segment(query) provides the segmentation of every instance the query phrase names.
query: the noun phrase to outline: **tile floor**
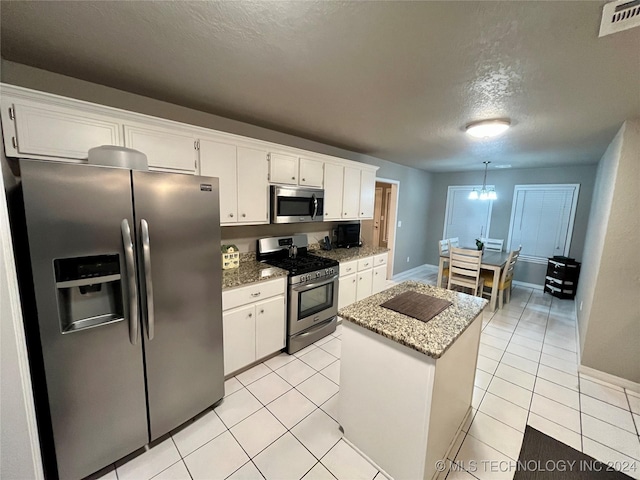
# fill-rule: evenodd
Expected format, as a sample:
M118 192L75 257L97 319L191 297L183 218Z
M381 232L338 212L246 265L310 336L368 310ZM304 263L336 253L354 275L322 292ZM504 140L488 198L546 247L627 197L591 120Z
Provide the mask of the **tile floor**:
M496 313L485 313L473 400L473 411L456 441L449 457L472 472L458 470L441 474L440 479L512 478L514 472L509 465L517 460L525 428L527 424L603 462L625 462L638 468L625 473L640 480L640 395L578 374L577 365L574 306L572 301L562 301L528 288L515 287L510 304ZM340 326L336 332L292 356L284 354L274 357L226 381L224 402L142 454L124 463L118 462L103 478L114 479L300 479L379 480L385 477L341 439L336 417L339 382L341 331ZM415 279L435 284L434 270L425 267L395 280Z

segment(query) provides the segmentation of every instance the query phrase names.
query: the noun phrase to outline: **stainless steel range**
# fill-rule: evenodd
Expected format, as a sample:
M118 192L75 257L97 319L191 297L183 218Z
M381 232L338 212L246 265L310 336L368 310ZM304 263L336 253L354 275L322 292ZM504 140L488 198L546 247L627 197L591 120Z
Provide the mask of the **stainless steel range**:
M339 266L337 261L316 256L308 253L308 240L306 234L281 237L271 237L258 240L257 249L257 260L289 271L288 284L287 352L291 354L307 346L321 338L335 331L337 323L337 305Z

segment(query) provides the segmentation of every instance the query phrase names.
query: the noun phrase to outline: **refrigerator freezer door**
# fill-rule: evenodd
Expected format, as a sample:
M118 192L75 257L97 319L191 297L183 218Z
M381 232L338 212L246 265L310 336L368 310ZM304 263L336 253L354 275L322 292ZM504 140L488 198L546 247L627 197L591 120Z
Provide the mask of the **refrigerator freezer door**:
M127 272L121 227L123 219L133 226L130 171L84 165L24 160L20 162L24 206L36 305L24 307L24 317L26 327L38 323L59 478L82 478L143 446L148 442L142 345L130 342ZM23 262L19 270L29 269Z
M221 270L218 179L187 175L132 171L135 209L138 262L144 322L144 341L151 440L154 440L188 420L222 398L224 393L221 298ZM148 302L152 302L153 316L148 318ZM144 271L151 275L150 279L143 276ZM152 286L151 295L146 286Z

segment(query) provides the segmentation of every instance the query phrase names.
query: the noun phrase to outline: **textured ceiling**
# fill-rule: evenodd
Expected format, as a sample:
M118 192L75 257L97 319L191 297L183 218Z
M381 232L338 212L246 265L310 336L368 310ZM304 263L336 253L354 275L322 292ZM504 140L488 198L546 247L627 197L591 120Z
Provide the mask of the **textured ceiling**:
M348 2L330 1L262 2L95 1L1 2L1 54L6 59L209 112L431 171L481 169L483 160L520 167L596 164L625 118L640 117L640 27L598 39L602 2ZM491 117L511 117L514 127L496 141L472 140L463 133L465 123Z

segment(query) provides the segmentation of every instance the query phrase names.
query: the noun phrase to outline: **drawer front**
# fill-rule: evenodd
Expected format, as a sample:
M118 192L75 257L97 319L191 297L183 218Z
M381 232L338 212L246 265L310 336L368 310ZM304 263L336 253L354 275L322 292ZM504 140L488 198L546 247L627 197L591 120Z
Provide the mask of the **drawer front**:
M373 266L373 257L367 257L359 260L358 259L357 268L358 271L362 271L367 269L371 269Z
M223 310L228 310L243 305L255 302L277 295L282 295L285 291L285 278L280 279L267 282L259 282L246 286L224 291L222 293L222 306Z
M342 262L340 263L339 267L340 273L340 277L342 277L346 275L354 274L358 269L358 261L356 260L352 260L354 261Z
M374 267L382 266L387 264L388 253L384 253L382 254L375 255L373 259Z
M576 279L578 275L579 271L579 264L567 264L553 261L549 261L547 271L547 275L559 279Z

